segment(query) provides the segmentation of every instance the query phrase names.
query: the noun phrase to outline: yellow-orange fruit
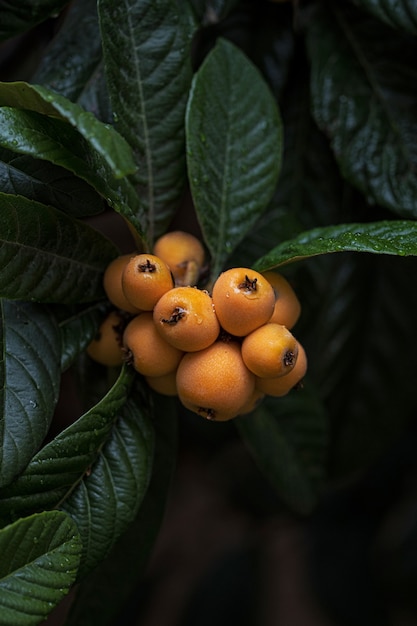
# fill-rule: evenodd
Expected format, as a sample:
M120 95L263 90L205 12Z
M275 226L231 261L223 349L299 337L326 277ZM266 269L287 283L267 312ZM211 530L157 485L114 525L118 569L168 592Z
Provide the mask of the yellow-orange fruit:
M160 394L168 396L174 396L178 395L177 393L176 376L176 371L174 371L162 376L154 377L146 377L145 379L151 389L155 391Z
M95 337L90 343L87 348L87 354L95 361L103 365L110 367L120 366L123 362L122 339L122 335L124 324L123 316L117 311L111 311L102 322Z
M206 348L216 340L220 331L220 326L214 310L212 300L208 292L189 286L176 287L167 292L160 298L153 311L153 317L156 328L162 337L169 343L177 348L186 352L192 352Z
M182 352L165 341L158 332L154 325L152 312L143 312L131 320L126 327L123 336L123 343L126 354L127 361L131 362L136 371L146 376L162 376L171 372L175 371L182 357Z
M122 289L128 301L134 306L144 311L151 311L160 297L174 286L174 282L170 269L165 262L155 255L147 254L139 254L131 258L126 265L122 274Z
M256 409L262 401L265 396L263 392L255 387L254 392L249 400L240 411L239 415L245 415L250 413Z
M275 304L273 314L269 321L284 325L291 330L300 317L301 311L301 304L293 288L286 278L280 273L273 271L267 271L262 274L270 283L274 289L275 297Z
M298 341L298 356L294 368L286 375L275 378L256 378L256 388L263 393L267 395L278 397L284 396L304 378L307 370L307 357L303 347Z
M253 331L243 339L241 350L242 350L242 357L246 365L256 376L264 378L273 378L287 374L295 365L298 353L298 345L297 341L290 331L283 325L272 323L267 323Z
M213 285L212 297L217 317L224 330L233 335L242 337L246 335L268 321L273 313L275 302L274 292L270 283L259 273L247 268L233 268L221 273Z
M195 285L198 280L199 274L204 262L205 253L204 248L199 239L190 233L177 230L168 232L161 236L155 243L153 253L168 264L173 274L177 286Z
M119 256L112 260L105 270L103 278L103 286L106 294L110 302L115 306L129 313L136 314L139 312L138 308L132 305L127 299L122 288L122 272L132 256L131 254L125 254Z
M234 341L227 342L217 341L206 349L196 352L188 353L184 355L178 368L176 377L178 394L181 401L186 408L209 420L226 421L236 417L249 401L254 391L254 376L246 367L241 356L240 345Z

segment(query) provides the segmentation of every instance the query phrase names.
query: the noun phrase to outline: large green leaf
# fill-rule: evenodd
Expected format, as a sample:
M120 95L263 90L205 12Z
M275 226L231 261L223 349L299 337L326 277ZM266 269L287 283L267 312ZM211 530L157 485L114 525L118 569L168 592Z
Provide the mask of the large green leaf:
M55 16L68 4L68 0L19 0L19 2L2 2L0 9L0 40L4 40L29 29L50 17Z
M1 321L0 334L1 353L0 374L1 385L0 392L2 416L0 422L0 486L8 485L18 473L22 471L39 448L48 430L58 397L60 378L60 336L56 321L38 304L0 300Z
M107 555L116 541L136 516L149 484L153 462L154 444L154 431L144 407L144 399L141 393L137 391L130 395L114 422L110 436L101 449L97 459L86 474L83 480L62 503L61 507L70 514L77 524L83 543L83 554L80 567L80 578L97 566Z
M374 15L393 27L401 28L415 35L417 34L417 6L414 0L354 0L357 5L366 9L373 13Z
M194 79L187 110L186 124L187 140L187 159L192 195L205 240L213 259L212 274L216 276L235 247L250 230L256 220L265 209L275 189L281 164L282 136L280 116L272 95L258 70L237 47L223 39L219 39L216 45L206 58Z
M0 530L0 623L4 626L35 626L43 621L68 592L76 578L81 552L81 542L76 526L65 513L57 511L52 511L39 514L20 520Z
M405 256L417 256L417 222L405 220L385 220L380 222L343 224L332 226L318 227L302 233L289 240L279 244L256 262L254 266L258 271L264 271L282 265L322 254L350 251Z
M187 8L172 0L129 0L116 4L111 0L99 0L98 5L107 81L116 127L132 146L139 166L137 182L140 196L147 214L147 231L150 241L164 229L178 206L183 193L186 179L185 160L184 116L192 74L190 54L191 34Z
M111 125L102 123L90 112L86 111L80 106L54 91L40 85L34 85L24 82L11 82L7 83L0 83L0 107L12 107L31 111L63 120L67 122L79 132L98 153L108 165L116 178L121 178L136 171L136 166L133 159L130 147L124 139Z
M96 0L77 0L70 3L60 27L54 38L49 44L35 72L31 78L31 82L35 84L41 84L73 101L78 101L84 91L86 83L91 79L100 63L102 58L101 41L98 20Z
M22 197L0 193L0 292L2 296L10 299L33 300L47 302L78 303L96 300L104 297L102 282L103 271L112 258L117 257L118 250L106 237L83 222L71 218L57 210Z
M99 621L102 626L109 626L115 622L125 610L132 593L137 587L144 573L162 521L175 464L177 447L177 423L174 404L171 399L158 397L158 416L155 422L155 456L150 484L136 517L126 531L118 540L105 560L78 586L75 601L72 606L67 626L94 626ZM102 593L97 594L98 587Z
M5 149L0 149L0 188L3 193L22 195L32 200L53 206L74 217L80 218L98 214L104 210L106 205L102 198L95 192L93 188L80 178L75 176L63 168L41 160L35 159L30 156L19 155Z
M71 171L89 184L105 199L108 204L131 220L140 234L141 230L139 199L132 185L127 178L118 178L122 171L118 166L115 172L109 164L109 159L103 157L93 144L98 142L91 137L86 139L70 123L52 115L4 106L0 108L0 145L14 152L51 162ZM88 135L89 124L92 118L85 111L85 117L77 121L83 124L84 134ZM45 112L53 113L53 107L49 108L45 103ZM106 146L112 150L112 140ZM98 121L91 126L92 133Z
M0 519L7 523L21 516L44 509L55 507L68 496L68 495L82 479L100 454L102 448L109 437L115 421L119 419L132 385L134 374L130 368L124 368L114 385L96 406L92 408L43 447L33 458L23 473L11 484L0 491Z
M388 208L405 217L417 216L415 199L417 192L417 127L415 114L417 99L413 86L417 80L415 60L417 53L417 42L415 38L397 32L365 13L349 7L348 11L333 3L332 7L316 12L308 24L307 38L311 67L312 107L317 124L329 137L342 174L372 202Z
M267 399L254 414L240 417L236 420L238 430L258 465L284 502L294 511L301 514L309 514L317 503L325 474L328 440L328 432L327 417L314 389L307 385L301 390L292 391L288 396L276 399Z

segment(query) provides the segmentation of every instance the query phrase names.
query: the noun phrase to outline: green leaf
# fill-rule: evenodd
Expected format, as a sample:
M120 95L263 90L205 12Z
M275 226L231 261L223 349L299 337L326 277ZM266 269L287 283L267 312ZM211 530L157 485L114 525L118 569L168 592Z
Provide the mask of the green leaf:
M187 98L192 76L190 53L191 34L187 11L174 0L130 0L117 4L112 0L99 0L98 6L107 81L116 127L132 146L139 167L137 180L140 198L145 208L147 222L146 231L150 241L164 230L181 200L186 180L184 117Z
M142 579L144 573L160 528L175 466L177 446L177 421L172 399L158 397L158 416L155 422L155 456L150 484L136 517L125 532L118 540L105 560L78 586L75 601L72 605L67 626L95 626L99 621L102 626L114 624L123 612L132 594ZM101 590L100 596L97 593L97 588Z
M80 353L85 350L96 334L100 323L102 321L107 310L107 304L99 303L84 307L63 307L63 310L58 312L59 318L59 326L61 333L62 342L61 361L61 366L62 372L66 370L73 364ZM57 314L56 307L53 313Z
M0 448L0 487L9 484L17 474L22 471L39 448L48 430L58 397L60 378L60 340L59 331L55 321L44 309L35 304L0 300L1 321L0 338L2 358L0 366L1 393Z
M31 78L31 83L40 84L73 101L79 101L84 91L86 85L97 70L102 58L101 41L97 11L97 0L78 0L70 3L57 33L46 49L35 72Z
M1 8L0 31L0 40L5 40L31 28L50 17L55 16L68 4L68 0L19 0L19 2L7 2L7 8Z
M61 508L68 512L77 524L83 543L83 553L79 574L81 578L97 566L109 552L116 541L136 516L148 487L152 468L154 448L154 430L144 409L144 397L137 391L130 395L115 421L109 438L100 451L97 459L82 481L63 503Z
M99 403L92 408L43 447L33 458L23 473L11 484L0 491L0 518L7 523L21 516L45 509L55 507L75 488L100 454L102 448L109 437L115 421L119 419L133 383L134 373L130 368L124 368L116 382Z
M310 513L316 505L325 474L325 468L328 440L327 417L314 389L307 385L301 390L294 390L286 397L274 399L268 398L253 415L239 417L236 421L237 428L259 467L281 498L293 511L305 515Z
M348 251L405 256L417 256L417 222L405 220L385 220L380 222L368 223L354 223L320 227L301 233L292 239L279 244L255 263L254 268L261 272L289 263L309 258L316 255Z
M6 149L0 149L0 188L3 193L22 195L32 200L53 206L74 217L80 218L95 215L104 211L105 205L102 198L95 192L93 188L80 178L73 175L65 169L44 161L22 155L18 155Z
M371 12L377 17L393 27L403 29L414 35L417 35L417 6L414 0L354 0L357 5Z
M219 39L214 49L209 53L194 79L187 110L186 122L187 142L187 159L192 195L204 237L212 257L212 276L217 276L228 257L236 246L251 229L256 220L265 209L275 189L281 164L282 132L279 113L271 93L259 72L239 49L225 40Z
M35 626L43 621L68 592L75 581L81 553L81 542L76 526L66 514L58 511L52 511L30 516L0 530L0 552L2 556L0 563L0 623L6 626Z
M7 107L0 107L0 146L21 154L29 155L37 159L42 159L69 170L92 186L106 201L109 205L132 221L135 225L137 232L141 233L139 200L133 186L127 178L117 178L121 170L113 171L108 162L95 148L92 141L88 141L74 128L69 123L58 118L31 111ZM88 133L88 120L84 129ZM107 146L111 149L111 141Z
M2 296L11 299L34 300L45 302L76 303L87 302L105 297L102 282L103 272L108 263L118 254L118 250L106 237L83 222L75 220L55 209L26 199L22 197L0 193L0 292Z
M50 116L67 122L80 133L89 144L106 162L116 178L121 178L136 171L136 166L133 159L130 147L121 135L110 125L101 123L91 112L86 111L80 106L48 88L23 82L10 82L8 83L0 83L0 107L11 107L32 111L46 116Z
M413 86L417 80L415 60L417 53L417 42L415 38L399 33L368 15L353 9L347 10L333 4L333 6L317 12L309 22L307 38L311 67L312 109L318 125L329 137L342 174L367 197L368 201L385 207L405 217L416 217L417 166L417 128L415 114L417 99Z

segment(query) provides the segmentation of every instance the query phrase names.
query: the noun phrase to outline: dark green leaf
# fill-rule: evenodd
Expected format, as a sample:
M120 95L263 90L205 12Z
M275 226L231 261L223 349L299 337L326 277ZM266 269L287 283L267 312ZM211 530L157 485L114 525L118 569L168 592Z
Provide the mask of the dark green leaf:
M177 445L177 422L173 403L169 399L158 397L158 416L154 423L155 429L155 456L150 484L142 504L136 517L125 533L121 536L108 556L95 571L90 574L86 580L81 582L78 588L75 602L72 606L67 626L95 626L99 620L102 626L111 626L124 610L129 598L141 579L145 569L161 524L174 469ZM102 591L97 595L97 587Z
M59 326L61 331L62 343L61 368L63 372L74 363L77 357L88 345L94 337L106 311L106 305L102 303L98 303L87 307L80 308L79 306L71 307L66 307L61 313L59 320Z
M40 85L33 85L23 82L14 82L10 83L0 83L0 107L12 107L31 111L63 120L67 122L79 132L106 162L116 178L121 178L136 171L136 166L133 160L130 147L120 134L110 125L102 123L91 113L57 93Z
M417 6L414 0L355 0L355 3L359 6L366 9L372 13L377 17L393 27L404 29L414 35L417 35Z
M116 127L132 146L139 166L137 179L140 197L147 214L147 232L150 241L166 227L181 199L184 189L186 177L185 160L184 115L192 74L190 56L190 24L186 9L174 0L128 0L117 5L111 0L99 0L98 5L107 81Z
M137 231L141 232L139 200L134 188L127 178L117 178L120 173L120 169L116 172L111 169L108 162L95 148L92 141L88 141L70 124L58 118L30 111L7 107L0 107L0 145L15 152L28 155L51 162L67 169L87 182L116 210L123 214L134 223ZM89 120L83 129L87 132Z
M144 399L141 393L136 392L131 395L120 411L118 419L114 421L110 436L100 451L97 459L82 481L63 503L62 508L70 514L76 522L83 542L83 554L80 567L80 578L98 565L109 552L116 541L134 519L148 487L152 468L154 448L154 430L144 409Z
M347 11L334 4L331 8L315 13L308 25L308 46L312 70L311 77L313 114L319 126L329 137L342 174L372 202L388 208L405 217L417 216L415 198L417 193L416 154L417 128L415 117L417 98L413 86L417 80L415 60L417 53L417 39L401 34L366 14L352 9Z
M115 384L101 401L47 444L35 455L26 469L12 484L0 491L0 518L6 522L14 520L20 516L48 508L56 507L71 491L78 484L100 454L103 446L110 435L113 425L121 414L133 381L134 373L130 368L123 370Z
M28 30L37 24L52 16L56 16L68 3L68 0L19 0L19 2L2 2L0 9L0 40L8 39L24 31ZM3 7L6 3L6 8Z
M45 619L68 592L75 580L80 559L81 549L81 542L76 526L67 515L58 511L52 511L39 514L20 520L9 526L0 530L0 552L2 556L0 563L0 622L5 626L35 626Z
M209 54L195 77L188 106L186 121L187 143L187 159L192 195L205 240L213 259L212 272L216 276L235 247L250 230L256 220L265 209L275 189L281 163L282 135L280 116L272 95L257 69L239 49L225 40L219 39L215 47Z
M334 226L319 227L300 234L288 241L281 243L256 262L254 267L259 271L264 271L278 266L308 258L316 255L339 252L350 251L405 256L417 256L417 222L402 220L385 220L379 222L342 224Z
M2 419L0 421L0 486L8 485L18 473L22 471L39 448L48 430L58 397L60 378L60 340L59 331L55 321L44 309L34 304L1 300L1 316L0 339L2 356L0 374L1 386L0 390Z
M104 297L102 282L103 271L112 258L118 255L117 248L100 233L81 221L77 221L50 207L16 196L0 193L0 292L2 296L11 299L34 300L46 302L78 303L96 300Z
M274 399L268 398L253 415L239 417L236 421L238 430L258 465L284 502L294 511L301 514L309 514L316 504L325 474L325 468L328 440L327 417L314 389L306 385L302 390L293 391L286 397Z
M210 24L214 24L225 18L239 3L239 0L189 0L191 5L202 25L206 26Z
M96 0L76 0L75 2L71 2L61 26L42 57L39 66L30 81L35 84L41 84L73 101L77 101L82 96L85 86L97 70L102 58L101 41L98 20Z
M30 157L19 155L5 149L0 149L0 188L3 193L22 195L32 200L53 206L74 217L85 217L97 214L105 210L105 204L102 198L95 192L93 188L80 178L75 176L63 168L59 167L47 162Z

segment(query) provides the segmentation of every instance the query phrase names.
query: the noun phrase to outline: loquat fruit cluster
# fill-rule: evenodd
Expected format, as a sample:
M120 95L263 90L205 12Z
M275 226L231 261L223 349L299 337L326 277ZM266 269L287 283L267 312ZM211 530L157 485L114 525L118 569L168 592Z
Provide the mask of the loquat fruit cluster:
M103 285L108 298L115 308L104 321L97 336L87 348L90 357L106 365L119 365L126 361L145 378L150 387L161 394L177 396L186 408L209 420L225 421L252 411L265 395L284 396L302 381L307 369L307 358L304 348L291 332L301 313L301 305L291 285L284 276L274 271L260 273L249 268L236 267L222 272L214 283L210 292L197 286L204 266L205 253L201 242L191 234L174 230L158 239L151 254L146 253L122 255L112 261L105 271Z

